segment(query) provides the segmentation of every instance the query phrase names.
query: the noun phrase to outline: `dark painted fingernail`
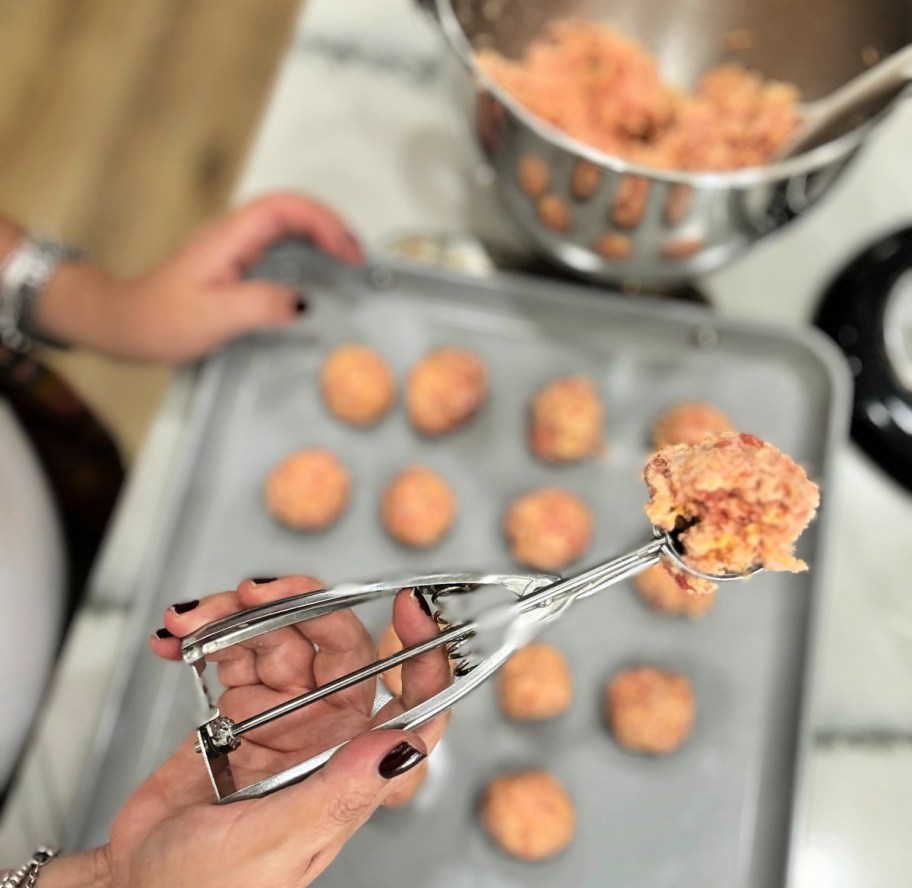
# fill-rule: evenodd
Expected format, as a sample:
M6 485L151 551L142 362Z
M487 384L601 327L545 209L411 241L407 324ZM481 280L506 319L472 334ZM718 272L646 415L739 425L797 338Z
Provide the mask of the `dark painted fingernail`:
M378 766L378 773L385 779L391 779L408 771L417 765L426 758L427 754L415 748L408 743L403 741L386 754Z
M295 299L295 312L300 315L307 311L309 303L306 297L302 294L298 293Z
M172 633L166 628L162 627L155 632L155 635L157 638L162 640L174 637Z
M172 605L170 609L179 615L184 614L196 608L200 604L199 600L192 600L186 602L176 603Z
M413 589L413 595L424 613L429 617L433 618L433 614L429 604L422 592L417 589Z
M256 585L260 585L275 582L278 578L272 577L274 578L251 578L250 581Z

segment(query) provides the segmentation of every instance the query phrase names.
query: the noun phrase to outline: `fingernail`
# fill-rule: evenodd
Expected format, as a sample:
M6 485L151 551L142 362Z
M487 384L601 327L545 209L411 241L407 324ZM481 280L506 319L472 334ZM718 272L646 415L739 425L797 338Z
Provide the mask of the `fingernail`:
M295 312L299 315L304 313L308 309L309 305L307 298L302 293L298 293L295 299Z
M422 592L417 589L413 589L412 594L424 613L429 617L434 618L429 604Z
M408 743L403 741L386 754L378 766L378 773L385 779L391 779L408 771L417 765L426 758L427 754L415 748Z
M155 632L155 636L159 639L162 640L174 637L172 633L166 628L162 627Z
M192 600L186 602L176 603L172 605L170 609L179 615L184 614L196 608L200 604L199 600Z
M278 578L272 577L274 578L251 578L250 581L255 585L259 585L268 584L276 581Z

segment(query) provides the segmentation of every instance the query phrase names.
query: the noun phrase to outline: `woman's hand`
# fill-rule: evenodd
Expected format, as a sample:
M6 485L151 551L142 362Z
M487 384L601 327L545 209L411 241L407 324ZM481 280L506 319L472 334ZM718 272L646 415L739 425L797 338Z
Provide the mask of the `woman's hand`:
M374 683L368 681L245 735L239 749L231 754L232 769L239 787L291 766L356 734L321 770L299 783L265 797L221 806L213 804L213 793L200 756L194 750L195 735L187 739L174 755L133 794L114 820L109 845L91 859L91 865L109 876L92 882L139 888L198 888L202 885L244 888L300 888L315 878L380 804L412 789L423 761L443 733L445 718L437 719L415 732L385 730L364 732L445 688L451 678L445 652L433 651L403 665L403 692L373 717ZM374 658L374 643L352 612L343 611L270 633L217 654L219 680L226 689L218 704L222 712L237 721L360 667ZM183 614L172 608L165 615L166 638L154 636L150 643L158 656L179 660L180 639L205 624L243 608L320 588L314 580L291 577L265 584L242 583L235 592L211 596ZM404 589L394 602L393 623L406 646L437 634L437 624L414 593ZM66 885L67 857L47 866L48 888Z
M304 308L307 297L275 282L244 280L244 274L274 242L286 237L305 237L329 255L349 264L359 264L364 257L356 240L340 217L318 202L289 192L263 197L201 229L184 246L143 277L126 281L116 280L88 264L64 263L38 302L34 320L39 330L55 339L125 359L177 364L197 359L239 335L259 328L289 325Z

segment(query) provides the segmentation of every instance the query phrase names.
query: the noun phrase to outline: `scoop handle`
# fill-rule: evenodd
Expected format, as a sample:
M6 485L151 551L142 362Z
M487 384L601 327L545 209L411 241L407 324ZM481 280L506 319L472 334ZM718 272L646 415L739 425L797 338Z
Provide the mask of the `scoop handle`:
M349 608L373 600L394 595L403 589L417 587L426 588L492 584L505 586L518 594L526 590L530 582L539 580L540 576L527 574L439 573L433 574L404 576L399 579L363 584L348 583L267 603L244 610L208 624L183 640L181 650L184 661L192 665L216 652L281 628Z

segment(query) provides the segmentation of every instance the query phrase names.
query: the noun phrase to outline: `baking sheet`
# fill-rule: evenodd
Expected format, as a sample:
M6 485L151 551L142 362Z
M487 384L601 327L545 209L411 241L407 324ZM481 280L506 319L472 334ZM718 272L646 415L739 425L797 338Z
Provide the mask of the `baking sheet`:
M510 567L501 531L502 513L511 499L535 486L554 483L583 495L597 514L596 538L580 567L641 544L648 538L641 469L649 454L649 423L664 408L683 399L707 399L724 408L738 427L769 440L798 459L825 488L832 445L846 423L842 371L827 343L813 333L757 328L679 304L621 299L559 283L506 276L477 281L395 265L346 270L316 256L303 244L277 248L260 273L307 286L312 308L298 327L237 342L204 366L194 397L192 436L156 543L159 555L134 610L120 679L112 689L80 811L70 830L69 848L104 842L110 820L130 791L200 719L188 669L157 662L145 650L145 639L169 604L233 586L244 577L308 572L328 583L429 569ZM765 575L723 588L710 615L697 623L658 616L640 604L628 582L580 603L544 636L566 653L576 680L575 704L566 716L541 725L512 724L500 715L490 684L459 704L420 795L404 810L378 812L317 882L321 886L495 886L520 885L754 886L782 884L801 773L807 695L803 693L822 592L814 571L800 575ZM472 348L489 366L490 399L473 423L443 439L427 440L411 430L400 403L376 428L360 431L333 420L318 397L317 377L323 358L335 344L351 339L374 345L389 359L400 381L420 355L443 343ZM574 799L579 817L577 840L562 856L540 865L511 860L495 850L477 825L477 802L487 780L501 770L542 766L558 776ZM634 663L653 663L689 675L699 704L695 731L688 745L665 759L636 756L617 748L602 723L603 683L615 670ZM567 372L592 375L607 406L607 458L557 469L535 461L524 444L529 399L542 384ZM313 444L333 448L354 472L353 501L336 526L318 535L299 534L274 524L262 506L263 480L271 467L293 449ZM447 477L461 505L456 526L435 550L413 553L386 537L378 521L380 490L400 467L422 462ZM821 563L822 519L803 536L798 553L814 566ZM389 619L374 609L365 619L377 633Z

